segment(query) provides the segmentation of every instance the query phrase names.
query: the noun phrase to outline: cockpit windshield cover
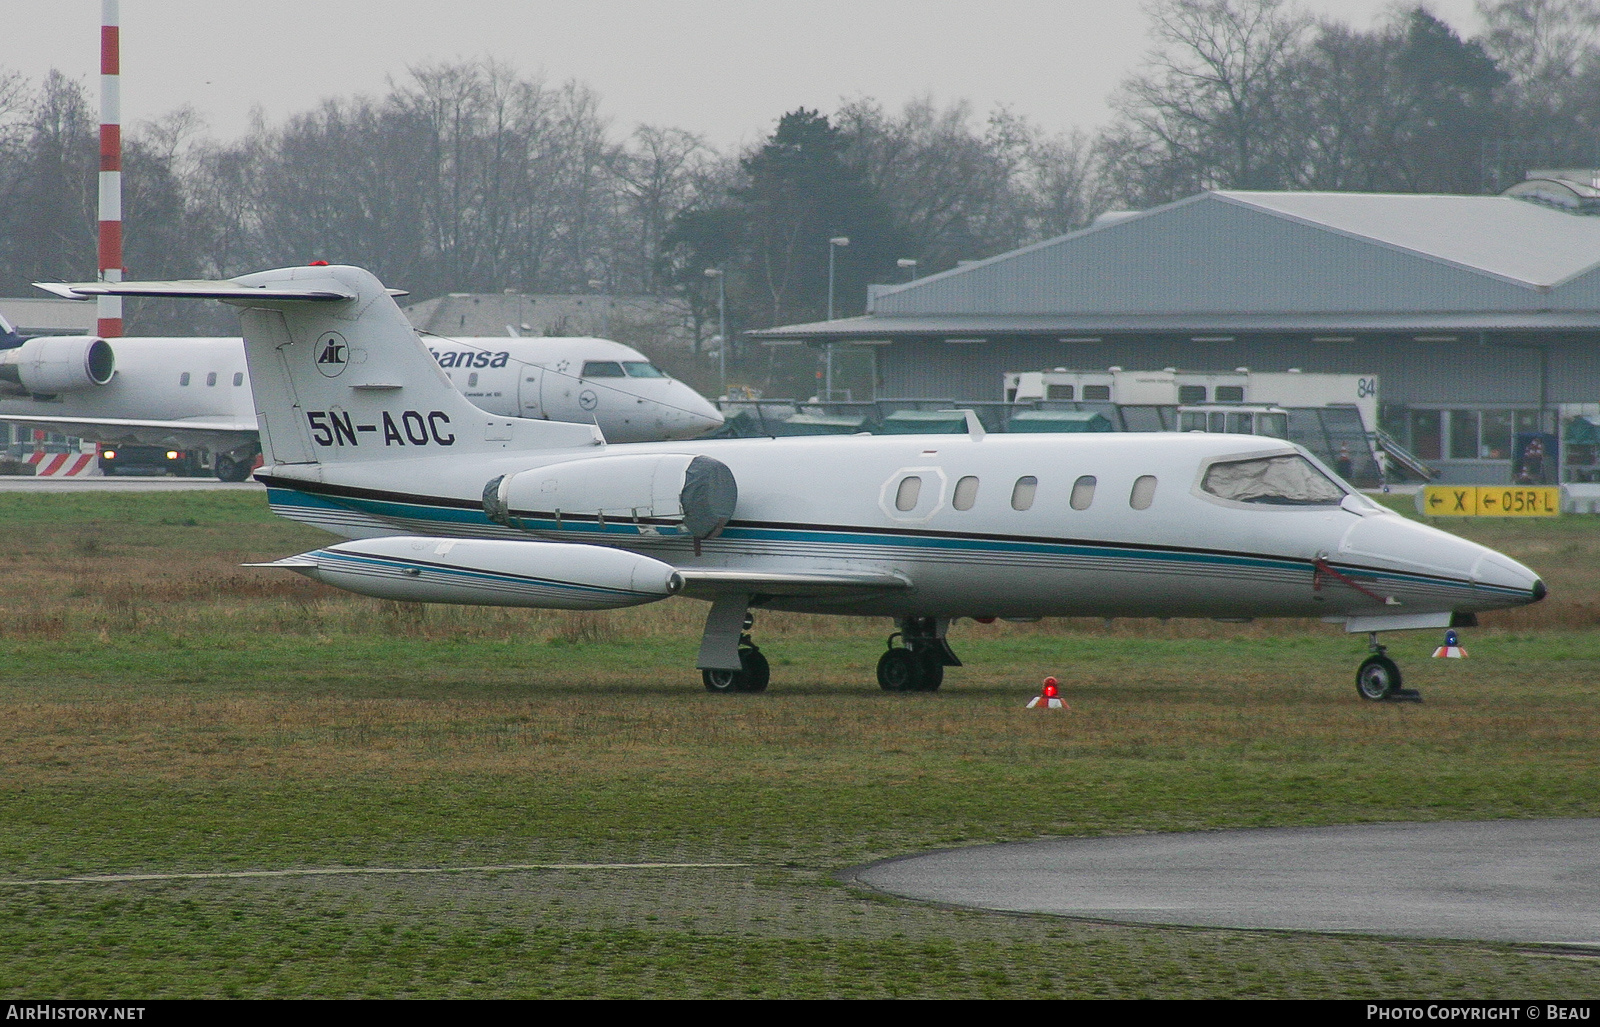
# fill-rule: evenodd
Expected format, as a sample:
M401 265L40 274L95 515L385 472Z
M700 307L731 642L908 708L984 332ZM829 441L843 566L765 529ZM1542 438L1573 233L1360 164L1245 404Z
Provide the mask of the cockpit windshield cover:
M1345 496L1344 491L1300 454L1270 457L1215 463L1206 472L1201 487L1205 492L1226 500L1255 504L1304 506L1338 505Z

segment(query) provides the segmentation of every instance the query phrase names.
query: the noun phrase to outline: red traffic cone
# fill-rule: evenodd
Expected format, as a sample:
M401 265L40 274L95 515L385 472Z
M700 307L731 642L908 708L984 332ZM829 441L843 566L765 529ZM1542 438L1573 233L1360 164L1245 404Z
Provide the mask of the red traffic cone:
M1059 696L1058 680L1052 676L1044 679L1040 694L1034 698L1027 704L1026 708L1057 709L1071 709Z

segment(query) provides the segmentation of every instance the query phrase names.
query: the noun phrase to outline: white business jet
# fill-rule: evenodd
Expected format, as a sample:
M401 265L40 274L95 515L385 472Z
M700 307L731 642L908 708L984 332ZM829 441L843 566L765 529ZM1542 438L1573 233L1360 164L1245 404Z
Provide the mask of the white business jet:
M242 341L237 338L134 338L109 341L87 336L24 338L0 333L0 421L110 443L207 448L216 454L215 471L223 480L244 481L259 449L254 400ZM722 424L721 412L688 386L665 375L636 349L599 338L450 338L427 335L426 346L453 384L473 403L489 413L596 424L610 441L633 442L684 439L703 435Z
M761 691L769 665L748 634L750 607L895 618L898 627L877 666L878 682L887 690L933 690L956 660L946 630L957 617L1133 616L1238 618L1315 615L1371 636L1374 651L1357 673L1360 695L1373 701L1397 695L1402 674L1377 644L1378 631L1463 625L1478 611L1537 603L1547 591L1535 572L1489 549L1397 516L1354 492L1300 447L1269 437L1217 434L985 435L974 416L967 435L809 437L609 446L592 426L485 414L453 388L378 280L358 267L276 269L225 281L41 286L62 296L129 295L213 298L239 306L268 465L260 471L274 511L354 539L272 563L358 593L395 600L577 609L626 607L684 595L712 602L697 662L708 690Z

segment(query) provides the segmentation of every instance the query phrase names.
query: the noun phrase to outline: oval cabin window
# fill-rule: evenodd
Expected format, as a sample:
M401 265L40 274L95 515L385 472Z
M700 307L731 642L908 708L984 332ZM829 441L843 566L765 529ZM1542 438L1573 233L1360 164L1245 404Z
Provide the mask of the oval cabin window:
M1080 511L1088 509L1092 504L1097 483L1096 476L1084 475L1075 480L1070 499L1072 509Z
M234 387L239 387L243 385L244 376L242 372L236 372L233 376L232 383Z
M217 382L217 375L214 371L207 374L206 385L209 387L214 387Z
M908 476L901 481L896 494L896 509L902 512L912 511L916 506L920 496L921 478L917 476Z
M468 383L468 388L477 388L479 376L477 372L473 372L469 374Z
M978 490L979 480L976 476L964 476L958 482L953 496L952 505L958 511L970 510L974 504Z
M1130 496L1130 506L1136 510L1145 510L1151 506L1158 482L1155 476L1146 475L1138 478L1134 483Z
M1035 498L1037 486L1037 478L1033 476L1025 476L1018 479L1014 486L1011 502L1013 509L1024 512L1032 507Z
M180 386L187 386L190 384L191 376L190 372L183 372L180 376Z

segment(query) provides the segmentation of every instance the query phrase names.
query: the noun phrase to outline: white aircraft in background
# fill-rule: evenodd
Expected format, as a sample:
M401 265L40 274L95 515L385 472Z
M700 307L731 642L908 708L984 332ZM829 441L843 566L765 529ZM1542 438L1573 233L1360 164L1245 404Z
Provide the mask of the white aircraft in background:
M211 298L239 306L268 465L258 472L276 512L354 539L272 563L358 593L395 600L577 609L626 607L683 595L712 601L697 662L708 690L759 691L767 686L769 665L748 634L750 607L895 618L899 625L876 669L885 690L936 690L947 666L960 665L945 638L956 617L1320 617L1371 635L1373 651L1356 676L1363 698L1395 697L1402 675L1376 642L1378 631L1462 625L1478 611L1537 603L1547 592L1535 572L1490 549L1405 519L1356 493L1299 446L1269 437L1219 434L985 435L971 414L968 435L812 437L608 445L592 426L486 414L454 389L377 278L359 267L326 266L269 270L229 281L42 285L56 295L84 298L103 294Z
M242 341L237 338L130 338L109 341L87 336L47 336L24 340L12 333L0 336L0 421L110 443L135 443L208 449L216 454L215 473L224 480L244 481L259 449L255 405ZM596 424L610 441L635 442L694 438L721 426L721 412L692 389L655 368L643 354L617 342L595 338L449 338L427 334L424 342L450 381L472 403L492 414Z

